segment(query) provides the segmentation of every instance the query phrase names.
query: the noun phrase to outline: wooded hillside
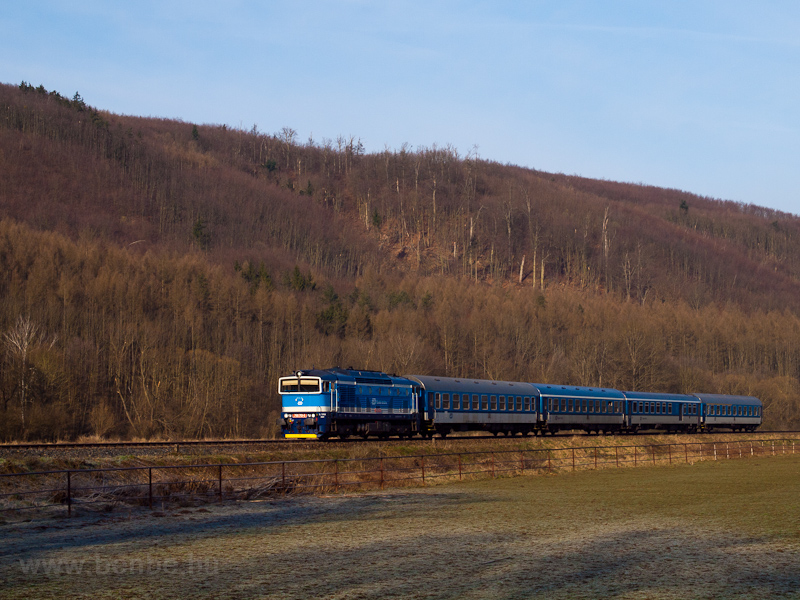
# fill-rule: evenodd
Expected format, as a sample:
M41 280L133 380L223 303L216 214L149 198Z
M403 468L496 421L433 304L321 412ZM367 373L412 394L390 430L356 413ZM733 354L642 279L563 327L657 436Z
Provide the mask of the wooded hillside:
M367 155L357 138L300 142L289 127L275 134L174 121L114 115L92 108L77 93L71 98L25 84L0 87L0 439L71 438L88 434L123 436L270 436L278 410L277 377L299 368L351 365L400 373L430 373L675 392L705 391L756 394L766 401L769 426L800 426L800 218L767 209L698 197L685 192L544 173L460 155L452 148L403 148Z

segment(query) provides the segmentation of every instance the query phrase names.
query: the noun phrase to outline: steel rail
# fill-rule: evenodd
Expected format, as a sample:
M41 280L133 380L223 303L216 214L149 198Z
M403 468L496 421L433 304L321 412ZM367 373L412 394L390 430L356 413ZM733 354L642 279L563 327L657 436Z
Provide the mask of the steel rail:
M80 448L89 449L136 447L149 448L179 446L220 446L273 445L284 444L289 446L316 445L321 443L325 445L366 443L381 444L447 441L498 440L546 439L550 437L574 437L580 435L588 435L579 430L560 431L552 436L525 436L521 435L511 436L477 435L419 438L405 439L401 438L379 439L375 438L333 439L322 442L318 440L256 439L244 440L182 440L86 442L46 442L0 443L0 451L39 449L55 450ZM643 439L656 436L677 435L706 436L729 435L739 436L800 434L800 431L790 430L761 431L742 433L724 432L678 433L657 432L651 433L598 435L597 438L610 437L629 437L635 439Z

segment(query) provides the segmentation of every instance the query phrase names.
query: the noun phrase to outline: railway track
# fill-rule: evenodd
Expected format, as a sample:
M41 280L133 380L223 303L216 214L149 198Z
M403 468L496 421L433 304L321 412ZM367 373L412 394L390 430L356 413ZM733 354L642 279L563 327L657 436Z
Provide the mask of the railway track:
M332 447L356 444L387 445L417 443L434 443L446 441L516 440L527 439L522 436L507 436L479 435L457 436L450 435L446 438L434 437L429 439L417 438L410 440L393 438L380 440L374 438L362 439L333 440L324 442L300 440L268 439L234 440L198 440L142 441L84 442L63 442L49 443L45 442L0 444L0 456L4 456L35 451L39 454L64 451L89 450L102 451L111 455L118 454L123 450L160 450L164 453L195 453L199 450L217 449L221 451L252 452L260 450L272 450L308 448L322 444L326 447ZM800 434L800 431L792 431L784 430L735 435L775 435ZM649 437L668 435L663 433L655 434L640 434L629 436L633 439L645 439ZM707 434L698 434L699 439L717 435L732 435L729 433L716 432ZM561 432L556 437L572 437L583 433ZM534 439L533 435L526 438Z

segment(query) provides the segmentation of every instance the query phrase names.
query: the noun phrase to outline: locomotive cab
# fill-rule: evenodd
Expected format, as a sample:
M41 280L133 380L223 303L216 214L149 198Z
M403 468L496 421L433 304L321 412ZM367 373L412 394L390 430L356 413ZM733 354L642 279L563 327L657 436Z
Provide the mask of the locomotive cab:
M315 439L327 437L331 407L331 382L324 380L321 376L298 371L295 375L280 378L278 384L278 392L281 396L282 402L282 411L279 423L286 439Z

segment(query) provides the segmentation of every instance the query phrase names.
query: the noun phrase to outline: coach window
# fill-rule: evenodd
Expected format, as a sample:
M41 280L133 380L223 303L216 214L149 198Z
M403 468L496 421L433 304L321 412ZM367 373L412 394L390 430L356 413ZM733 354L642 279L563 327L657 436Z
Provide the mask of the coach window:
M490 398L490 404L491 410L496 411L497 409L497 397L493 394Z
M500 397L499 395L499 410L501 411L505 411L506 409L506 405L505 396L501 395Z
M528 411L531 410L531 401L530 397L524 397L524 411Z
M443 408L446 410L450 410L450 397L449 393L445 393L444 395L443 393Z
M488 395L481 395L481 410L488 410Z
M472 398L472 410L476 411L479 410L479 395L473 393Z
M460 395L458 394L453 394L452 397L452 408L455 410L460 410L461 406L460 405Z
M573 412L573 400L571 399L567 399L567 412Z
M435 397L435 408L437 409L441 409L441 394L436 392Z

